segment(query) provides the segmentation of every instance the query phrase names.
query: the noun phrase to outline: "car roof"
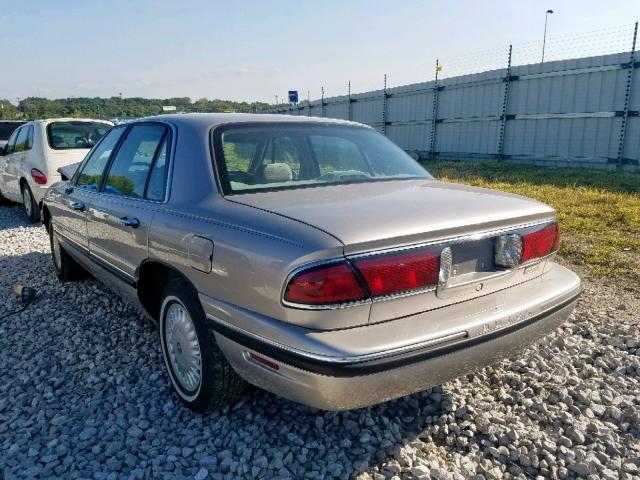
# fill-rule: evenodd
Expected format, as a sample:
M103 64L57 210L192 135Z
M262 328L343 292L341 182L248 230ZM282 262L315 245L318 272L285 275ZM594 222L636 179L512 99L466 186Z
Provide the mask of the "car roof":
M42 119L34 120L33 123L39 123L48 124L54 122L92 122L103 123L113 125L113 123L107 120L100 119L84 118L52 118L48 119Z
M270 114L228 113L188 113L186 114L166 114L150 117L142 118L133 122L156 121L170 122L179 127L181 125L209 130L214 127L219 125L233 123L313 123L324 124L347 125L357 126L371 128L367 126L356 122L318 117L301 116Z

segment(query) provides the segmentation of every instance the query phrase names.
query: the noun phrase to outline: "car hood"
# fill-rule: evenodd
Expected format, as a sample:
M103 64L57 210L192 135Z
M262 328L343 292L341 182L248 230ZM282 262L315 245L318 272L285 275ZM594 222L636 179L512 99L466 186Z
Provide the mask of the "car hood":
M379 248L384 248L438 240L545 220L555 216L555 211L545 204L517 195L481 188L430 180L406 180L336 185L227 196L229 200L271 212L315 227L335 237L343 243L347 254Z

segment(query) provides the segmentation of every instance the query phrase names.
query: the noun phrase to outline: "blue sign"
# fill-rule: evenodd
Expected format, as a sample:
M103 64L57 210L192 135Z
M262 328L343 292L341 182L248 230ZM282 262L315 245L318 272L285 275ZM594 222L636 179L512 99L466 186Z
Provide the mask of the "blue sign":
M288 91L288 96L290 104L291 103L297 104L298 102L298 91L294 90L290 91Z

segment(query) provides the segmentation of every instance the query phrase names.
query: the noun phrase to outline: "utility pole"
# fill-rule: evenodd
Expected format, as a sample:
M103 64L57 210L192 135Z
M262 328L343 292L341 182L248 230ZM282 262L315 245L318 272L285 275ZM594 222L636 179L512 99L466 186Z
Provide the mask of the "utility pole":
M121 109L122 113L121 112L121 117L124 118L124 105L123 101L122 92L119 92L120 101L121 105Z
M548 19L549 15L554 13L554 11L550 9L546 11L545 18L545 23L543 40L542 53L541 64L545 63L544 62L545 48L546 44L547 28Z

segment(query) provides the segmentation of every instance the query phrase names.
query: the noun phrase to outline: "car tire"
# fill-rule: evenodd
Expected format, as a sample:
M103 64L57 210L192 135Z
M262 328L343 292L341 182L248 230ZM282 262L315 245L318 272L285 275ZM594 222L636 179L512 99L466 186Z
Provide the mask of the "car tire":
M40 208L36 201L28 184L24 183L22 186L21 191L23 203L23 207L26 215L28 219L32 224L40 220Z
M54 270L58 279L65 282L70 281L75 281L84 279L88 277L88 272L69 255L64 249L60 243L52 224L49 227L49 234L52 259Z
M174 390L185 405L192 410L199 411L224 407L236 403L248 384L233 370L217 344L213 330L208 324L205 313L194 288L184 279L176 278L169 281L163 292L160 313L160 336L162 352L167 372Z

